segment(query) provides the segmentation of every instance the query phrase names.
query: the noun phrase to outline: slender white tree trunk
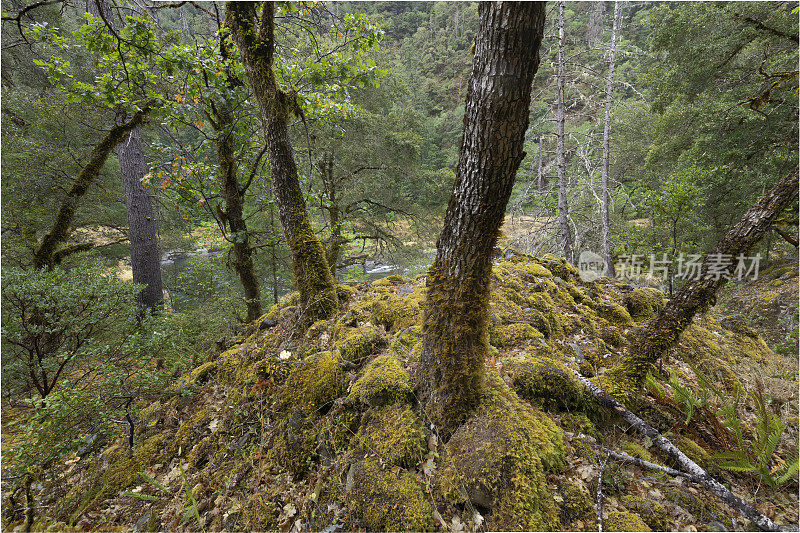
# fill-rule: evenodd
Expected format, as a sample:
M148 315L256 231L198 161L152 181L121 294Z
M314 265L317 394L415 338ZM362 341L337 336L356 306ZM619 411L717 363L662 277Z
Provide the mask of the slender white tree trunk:
M603 255L607 268L608 276L615 277L613 258L613 252L610 233L609 208L609 169L611 126L611 115L613 80L613 76L615 64L616 40L619 28L620 14L620 2L615 2L610 49L609 69L607 80L606 100L604 124L602 168L602 179L601 214Z
M538 145L537 180L537 188L539 192L543 192L545 183L543 171L543 149L544 137L540 135Z
M564 256L569 263L574 263L573 242L569 221L569 210L567 198L566 166L565 155L565 141L564 124L565 120L564 97L565 75L565 1L561 0L559 4L559 14L558 21L559 39L557 77L558 88L556 121L557 125L557 156L558 178L558 213L560 233L560 238Z

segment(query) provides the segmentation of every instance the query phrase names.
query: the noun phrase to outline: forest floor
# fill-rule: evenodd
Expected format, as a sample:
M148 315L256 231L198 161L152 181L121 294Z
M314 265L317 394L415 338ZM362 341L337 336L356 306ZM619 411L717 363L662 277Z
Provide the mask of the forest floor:
M487 391L482 409L446 445L418 409L411 383L419 359L425 279L391 276L371 283L351 282L339 286L340 310L330 320L315 322L305 335L297 333L297 294L289 294L265 316L279 325L250 329L186 375L155 401L141 401L134 448L128 450L127 435L96 445L91 452L67 457L54 475L34 484L38 530L277 530L281 531L400 530L598 530L598 480L602 479L603 526L605 531L676 530L749 530L750 525L699 485L624 462L606 461L608 448L668 466L676 466L646 439L599 409L569 372L571 367L592 378L612 366L642 325L665 304L663 294L608 278L586 284L562 258L507 254L493 269ZM715 454L736 449L757 462L758 419L779 417L783 427L775 451L762 460L773 474L798 456L797 351L786 348L786 334L773 329L776 324L790 329L797 302L797 263L785 263L764 272L756 282L729 286L712 312L698 317L653 375L638 405L629 406L730 489L781 525L798 526L798 484L795 476L777 487L768 473L726 470ZM742 443L735 438L735 422L721 414L736 401L735 417L744 428ZM23 517L13 514L6 530L20 530Z

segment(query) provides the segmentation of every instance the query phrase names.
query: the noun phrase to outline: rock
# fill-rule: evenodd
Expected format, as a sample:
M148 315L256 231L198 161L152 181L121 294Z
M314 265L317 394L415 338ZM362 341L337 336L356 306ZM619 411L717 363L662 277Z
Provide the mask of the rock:
M262 330L272 328L278 325L277 321L270 318L265 318L259 325L259 329Z
M707 527L708 531L726 532L729 531L724 525L720 523L715 521L712 521L707 524Z

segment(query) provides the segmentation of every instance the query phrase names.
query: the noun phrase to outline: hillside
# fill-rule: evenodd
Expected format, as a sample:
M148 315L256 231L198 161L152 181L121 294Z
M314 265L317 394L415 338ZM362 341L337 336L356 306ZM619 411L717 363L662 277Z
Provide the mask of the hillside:
M610 367L641 326L665 304L662 293L605 279L585 284L562 258L509 254L496 260L492 274L489 377L481 406L445 445L417 407L412 381L419 354L426 279L391 276L374 282L339 284L340 308L332 320L314 323L306 335L297 334L297 294L290 294L269 310L256 330L247 331L173 384L160 400L144 406L135 427L132 450L125 433L113 442L91 442L65 461L57 477L30 489L38 507L34 529L73 530L277 530L281 531L398 530L597 530L597 477L603 471L603 528L610 531L671 530L747 530L750 526L703 488L662 473L607 459L606 448L669 466L655 447L596 406L568 369L577 367L584 376L598 376ZM755 440L758 412L749 396L763 382L765 409L779 414L786 426L774 456L766 458L772 470L792 460L797 448L796 363L775 354L755 331L734 321L703 315L690 326L656 373L639 405L629 406L730 488L780 524L798 524L797 482L770 488L752 473L724 470L711 454L737 448L733 422L720 414L737 399L745 444Z

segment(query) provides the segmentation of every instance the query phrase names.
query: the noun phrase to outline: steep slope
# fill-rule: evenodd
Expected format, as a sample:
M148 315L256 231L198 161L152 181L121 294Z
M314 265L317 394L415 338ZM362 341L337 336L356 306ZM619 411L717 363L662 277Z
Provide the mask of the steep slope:
M129 450L126 436L66 460L63 473L43 485L35 501L45 509L37 525L60 529L217 530L419 530L485 528L491 530L597 530L597 479L603 473L605 530L743 528L747 525L705 491L681 479L613 461L602 467L608 447L659 463L666 461L651 445L597 408L568 369L594 377L612 365L640 327L665 304L662 293L609 280L584 283L562 258L509 254L496 260L492 277L489 378L478 410L445 444L414 401L413 378L419 354L426 281L392 276L374 282L338 285L339 309L332 320L315 322L304 336L296 332L299 296L291 293L265 315L258 326L179 380L160 400L144 407L135 430L135 446ZM757 416L744 404L756 371L776 376L784 362L753 331L731 331L708 315L691 326L654 376L639 405L630 406L701 464L779 523L797 523L796 481L779 488L761 487L752 475L721 470L710 454L737 447L733 434L717 414L728 398L741 397L738 413L751 440ZM797 445L797 394L779 398L776 392L770 400L787 425L772 463L789 462ZM791 382L779 377L766 384L767 392L791 390Z

